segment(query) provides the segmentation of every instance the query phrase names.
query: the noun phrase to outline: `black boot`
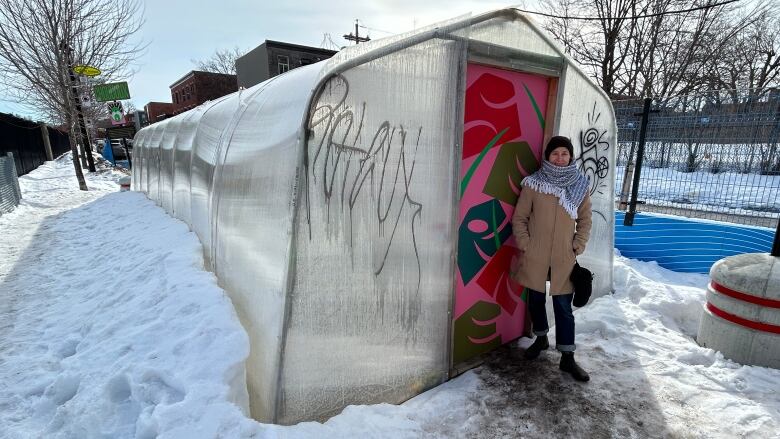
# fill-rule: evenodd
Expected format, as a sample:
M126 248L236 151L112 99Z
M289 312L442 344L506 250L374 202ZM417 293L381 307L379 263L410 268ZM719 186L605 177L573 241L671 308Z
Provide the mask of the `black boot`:
M574 352L562 352L562 355L559 366L561 370L570 374L575 380L585 382L589 381L590 378L587 372L586 372L574 361Z
M532 345L527 348L524 354L524 358L529 360L533 360L539 356L541 351L549 348L549 344L548 339L546 334L541 336L537 336L535 340Z

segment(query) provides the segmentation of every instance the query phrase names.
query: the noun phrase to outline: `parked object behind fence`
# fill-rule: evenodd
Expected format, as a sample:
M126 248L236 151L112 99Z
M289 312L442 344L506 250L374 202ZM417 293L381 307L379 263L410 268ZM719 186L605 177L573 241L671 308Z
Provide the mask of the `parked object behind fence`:
M21 192L18 181L13 155L9 152L6 156L0 158L0 214L9 212L15 208L19 203L21 199Z

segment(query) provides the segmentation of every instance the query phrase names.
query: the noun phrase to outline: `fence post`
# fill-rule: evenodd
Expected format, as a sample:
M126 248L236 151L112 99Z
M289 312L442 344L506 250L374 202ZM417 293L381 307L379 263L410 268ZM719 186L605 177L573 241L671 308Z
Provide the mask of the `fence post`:
M636 141L636 130L631 130L633 131L631 147L628 155L620 197L620 200L618 209L622 211L626 211L628 204L628 199L631 188L631 182L633 178L634 167L634 163L633 159Z
M19 182L13 155L11 152L8 152L7 155L9 157L11 165L12 180L13 180L17 198L17 205L19 200L21 200L22 194Z
M47 160L51 161L54 159L49 137L48 132L47 126L45 123L41 123L40 126L42 138Z
M776 231L772 250L771 255L776 257L780 257L780 218L778 218L778 223Z
M639 138L636 163L634 171L631 199L629 209L624 218L624 225L632 227L636 211L636 207L639 183L644 155L646 132L649 118L650 108L653 99L647 96L644 101Z
M121 140L128 162L128 168L132 169L132 159L131 159L126 140L127 140L124 136Z

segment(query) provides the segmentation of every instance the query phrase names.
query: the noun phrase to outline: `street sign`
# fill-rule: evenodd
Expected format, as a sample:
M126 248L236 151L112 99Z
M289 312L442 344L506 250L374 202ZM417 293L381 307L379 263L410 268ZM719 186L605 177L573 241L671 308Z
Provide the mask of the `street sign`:
M98 102L103 102L130 99L130 95L127 82L120 82L116 83L112 83L96 85L93 88L95 97Z
M112 127L106 128L106 136L110 139L120 139L124 138L131 139L135 136L136 130L134 126L130 125L129 126L117 127Z
M73 72L77 74L86 76L90 77L94 77L100 75L101 71L97 68L92 66L86 65L77 65L73 67Z

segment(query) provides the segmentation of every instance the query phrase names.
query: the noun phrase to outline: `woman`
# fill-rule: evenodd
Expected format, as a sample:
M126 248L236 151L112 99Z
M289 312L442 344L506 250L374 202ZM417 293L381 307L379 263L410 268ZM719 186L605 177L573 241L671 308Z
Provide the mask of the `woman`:
M525 353L525 359L534 359L550 346L546 335L549 329L545 306L546 281L549 280L556 324L556 349L562 353L560 369L571 374L577 381L588 381L590 376L574 361L574 317L572 311L573 286L569 278L577 256L585 250L591 228L591 205L588 180L573 163L573 147L569 137L555 136L550 139L545 150L542 168L522 181L522 189L514 214L512 223L517 246L524 253L512 273L514 279L528 288L528 302L535 340Z

